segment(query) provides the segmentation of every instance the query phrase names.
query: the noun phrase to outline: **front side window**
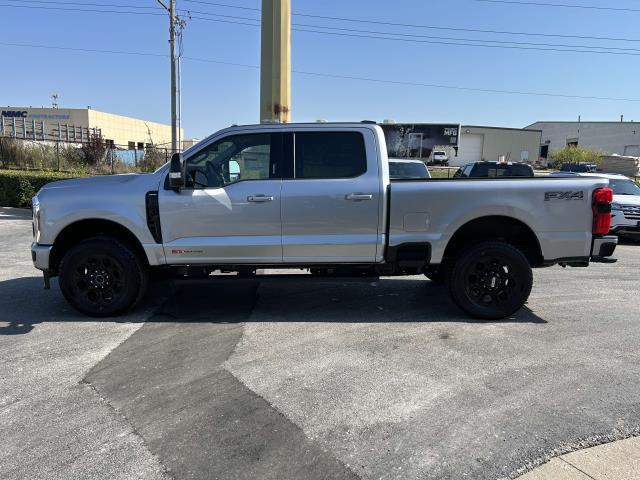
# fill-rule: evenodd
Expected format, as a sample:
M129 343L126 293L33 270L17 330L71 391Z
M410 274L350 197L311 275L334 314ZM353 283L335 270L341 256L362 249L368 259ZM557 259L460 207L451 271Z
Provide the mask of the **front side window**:
M301 179L351 178L365 174L367 165L364 140L362 134L355 132L304 132L295 134L295 177Z
M246 134L226 137L204 148L190 157L186 161L186 186L192 188L220 188L233 183L244 180L264 180L277 177L276 172L276 165L272 153L273 138L280 138L275 135L269 134Z

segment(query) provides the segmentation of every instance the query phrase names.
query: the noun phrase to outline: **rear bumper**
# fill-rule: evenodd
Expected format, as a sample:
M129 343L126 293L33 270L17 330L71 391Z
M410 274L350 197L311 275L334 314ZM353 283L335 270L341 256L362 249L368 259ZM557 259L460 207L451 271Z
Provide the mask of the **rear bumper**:
M51 245L41 245L36 243L32 243L31 248L31 254L33 263L36 268L44 271L49 270L50 263L49 265L50 254L52 247Z
M591 261L596 262L602 262L609 263L616 260L607 258L612 256L618 243L618 236L611 236L607 235L607 236L594 237L593 240L591 254Z

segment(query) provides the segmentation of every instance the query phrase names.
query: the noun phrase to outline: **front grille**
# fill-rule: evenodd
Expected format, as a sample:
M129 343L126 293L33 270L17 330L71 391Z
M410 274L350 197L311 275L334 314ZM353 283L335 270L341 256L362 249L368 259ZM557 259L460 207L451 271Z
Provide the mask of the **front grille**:
M640 204L639 206L633 205L622 205L622 209L625 217L627 219L636 220L640 220Z

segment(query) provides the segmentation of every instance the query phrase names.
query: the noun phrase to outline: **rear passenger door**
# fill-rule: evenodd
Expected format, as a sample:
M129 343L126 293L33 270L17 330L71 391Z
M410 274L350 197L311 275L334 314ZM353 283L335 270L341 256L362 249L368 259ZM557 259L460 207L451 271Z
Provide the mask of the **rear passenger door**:
M375 137L369 129L331 131L324 129L320 131L298 131L293 133L290 139L293 143L294 177L282 183L282 232L283 262L288 263L367 263L376 261L376 254L381 255L384 242L384 232L379 231L380 204L382 195Z

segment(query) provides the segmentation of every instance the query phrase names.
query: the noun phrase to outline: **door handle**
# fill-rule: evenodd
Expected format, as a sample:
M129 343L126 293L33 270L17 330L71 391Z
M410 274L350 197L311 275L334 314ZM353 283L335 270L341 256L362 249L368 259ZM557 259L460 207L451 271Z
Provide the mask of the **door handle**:
M247 201L257 203L270 202L274 200L274 196L269 196L262 194L255 194L257 195L252 195L247 197Z
M370 200L374 199L372 194L352 193L345 196L345 200L356 201Z

